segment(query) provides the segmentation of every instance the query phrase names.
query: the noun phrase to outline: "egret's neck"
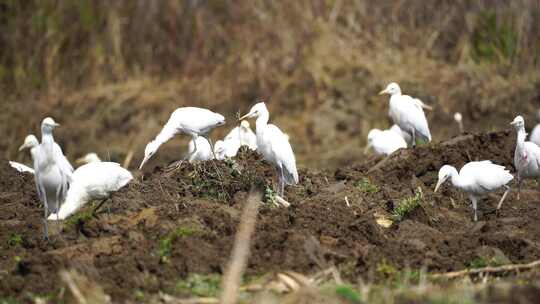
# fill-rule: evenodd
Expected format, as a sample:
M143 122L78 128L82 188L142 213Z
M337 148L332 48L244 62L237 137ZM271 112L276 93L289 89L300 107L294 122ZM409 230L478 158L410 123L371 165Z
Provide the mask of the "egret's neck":
M42 129L42 143L47 144L52 144L54 141L54 139L52 131L46 129Z
M525 141L527 134L524 128L522 126L521 128L517 130L517 136L516 147L516 151L522 151L524 146Z
M261 135L267 125L269 120L269 112L267 111L263 111L259 116L256 121L256 133Z
M462 178L454 167L452 167L451 175L451 181L454 186L458 188L462 188L464 185L464 183L463 178Z
M158 142L160 145L166 142L172 138L176 133L176 129L169 126L170 125L165 125L164 127L156 137L154 141Z

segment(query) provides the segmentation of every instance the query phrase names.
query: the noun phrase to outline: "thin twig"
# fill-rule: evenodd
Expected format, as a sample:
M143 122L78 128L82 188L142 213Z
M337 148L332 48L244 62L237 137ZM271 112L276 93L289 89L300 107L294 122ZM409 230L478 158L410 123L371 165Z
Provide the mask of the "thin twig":
M127 154L122 166L127 169L129 166L132 160L134 153L132 149L127 153Z
M235 241L230 261L222 280L222 295L221 293L220 303L225 304L232 304L237 302L237 297L240 284L241 278L246 266L250 251L250 242L252 234L254 233L259 204L258 201L260 201L261 195L260 193L251 193L248 198L244 208L238 230L236 234Z
M454 278L468 275L472 274L489 273L493 273L513 271L524 270L529 269L540 266L540 260L537 260L527 264L514 264L506 265L495 267L488 266L488 267L468 269L463 270L459 271L455 271L446 273L432 274L427 277L432 278L430 279L445 278L450 279Z

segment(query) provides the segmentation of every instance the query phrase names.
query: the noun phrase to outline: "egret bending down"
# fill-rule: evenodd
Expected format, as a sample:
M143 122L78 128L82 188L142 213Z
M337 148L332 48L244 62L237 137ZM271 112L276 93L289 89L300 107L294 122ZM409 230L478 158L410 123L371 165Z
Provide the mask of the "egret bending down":
M483 196L502 187L507 188L498 204L497 210L501 208L503 202L510 188L506 184L514 178L504 166L497 165L488 160L484 161L477 161L466 163L458 173L455 167L448 165L441 167L438 174L438 180L434 192L437 192L438 188L449 178L454 186L460 189L468 194L474 210L474 221L477 221L477 201Z
M266 160L275 165L279 172L279 186L280 184L279 194L283 196L285 184L290 185L298 183L298 175L294 153L288 139L282 131L276 126L272 124L268 124L269 118L269 113L264 101L256 104L250 109L249 113L239 119L250 118L257 118L256 123L257 148Z
M189 141L188 148L187 160L191 163L210 160L214 159L214 154L211 146L209 142L205 137L200 136Z
M226 158L230 158L235 157L241 145L239 140L235 137L227 137L223 140L219 140L215 143L214 148L214 153L216 157L217 160L222 160Z
M525 141L527 134L525 129L523 116L518 116L510 123L515 127L517 134L517 138L514 159L514 163L517 173L518 193L517 197L519 200L522 183L524 178L535 178L540 177L540 147L529 141Z
M413 148L416 144L416 138L418 137L425 141L430 142L431 140L431 136L426 117L423 108L428 108L421 101L410 96L406 95L402 95L400 87L397 83L390 83L386 88L379 93L379 95L386 94L390 94L389 114L395 124L396 124L404 131L410 134L412 138L412 142Z
M177 134L181 133L185 133L191 136L194 140L200 136L205 138L212 129L225 123L225 119L222 115L203 108L193 107L181 107L174 111L165 125L155 139L148 143L145 149L145 155L143 160L140 165L139 169L156 153L159 147ZM197 142L194 141L194 149L192 153L197 152Z
M37 192L44 204L45 224L45 238L48 238L47 221L46 221L50 208L53 213L58 212L60 205L64 200L72 177L73 168L63 154L62 150L58 144L54 141L53 131L58 125L52 118L48 117L43 120L41 125L42 137L42 141L37 149L35 165L35 172Z
M81 166L74 171L73 176L73 180L67 193L65 201L60 208L58 212L50 215L48 220L63 220L74 213L89 201L96 200L105 200L114 192L118 190L130 182L133 178L132 174L127 170L121 167L120 164L112 162L92 162Z
M368 143L365 149L365 153L371 146L375 150L376 154L383 155L389 155L395 151L401 148L407 148L407 144L401 135L394 131L390 130L386 130L382 131L378 129L372 129L368 134Z

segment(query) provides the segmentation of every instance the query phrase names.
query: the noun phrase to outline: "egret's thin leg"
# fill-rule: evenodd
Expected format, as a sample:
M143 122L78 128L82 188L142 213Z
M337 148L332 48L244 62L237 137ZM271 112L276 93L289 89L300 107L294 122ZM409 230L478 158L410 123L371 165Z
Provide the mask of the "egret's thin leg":
M283 197L284 195L284 179L283 168L284 167L280 166L280 193L281 191L280 196Z
M106 201L108 199L105 199L101 200L99 204L95 207L92 213L92 214L96 214L97 212ZM110 207L108 206L107 206L108 208Z
M517 200L520 200L520 196L522 184L522 177L521 179L519 172L517 177L518 187Z
M44 239L47 240L49 239L48 232L48 224L47 220L48 216L48 204L46 194L42 197L44 197ZM44 189L43 192L44 193L45 193Z
M211 151L214 159L218 159L217 158L214 151L214 146L212 140L209 138L207 138L205 137L209 143L210 145Z
M474 211L474 221L476 222L478 220L477 213L477 199L478 198L474 197L469 198L471 199Z
M412 147L414 148L416 145L416 139L415 132L414 128L410 129L412 130L411 135L412 133Z
M502 204L505 199L507 195L510 190L510 187L509 187L505 185L506 190L503 195L498 204L497 209L498 211L502 206Z

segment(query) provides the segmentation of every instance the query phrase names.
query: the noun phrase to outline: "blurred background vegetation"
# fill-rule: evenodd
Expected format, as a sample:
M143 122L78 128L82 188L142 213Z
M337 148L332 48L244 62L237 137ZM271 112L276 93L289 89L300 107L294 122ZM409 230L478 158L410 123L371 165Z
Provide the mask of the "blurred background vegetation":
M389 127L387 98L376 95L389 81L399 82L404 93L418 97L435 108L428 116L435 142L457 133L451 117L455 111L463 112L465 128L472 131L504 129L517 112L523 113L530 128L537 123L536 110L540 101L540 2L535 0L485 1L450 0L432 1L410 0L388 1L306 0L293 1L141 0L92 1L88 0L0 0L0 135L0 149L6 158L29 161L28 155L16 151L27 133L39 133L39 121L49 114L62 124L56 137L71 160L93 150L105 158L120 160L133 149L136 163L141 157L146 143L156 135L174 108L188 105L206 107L222 113L228 118L228 125L211 134L215 138L223 135L236 124L236 113L247 111L256 100L263 99L268 103L273 121L289 134L301 166L335 167L362 158L362 147L370 127ZM185 150L185 139L177 139L160 150L157 163L178 159Z

